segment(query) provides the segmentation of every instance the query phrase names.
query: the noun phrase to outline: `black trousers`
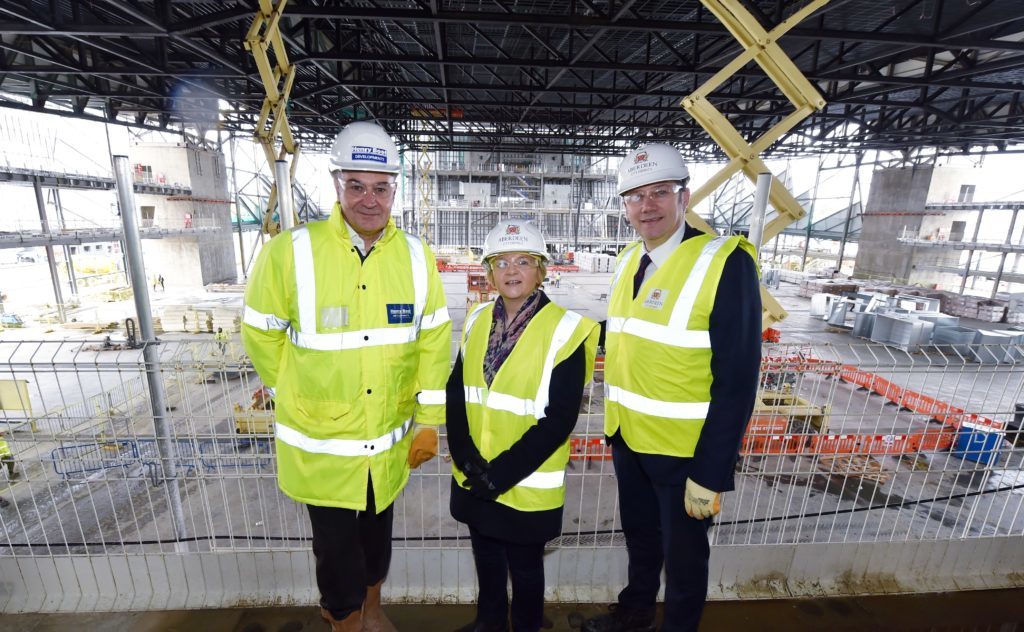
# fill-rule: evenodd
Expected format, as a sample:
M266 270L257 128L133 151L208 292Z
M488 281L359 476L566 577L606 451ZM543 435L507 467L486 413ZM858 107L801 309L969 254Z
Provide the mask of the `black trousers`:
M316 564L316 579L321 594L320 605L332 613L333 618L342 619L361 608L366 595L367 588L385 579L390 565L392 548L393 504L378 515L375 511L372 484L368 484L367 511L307 505L312 529L312 546Z
M621 520L627 546L628 560L628 583L618 596L620 607L631 609L646 609L655 607L663 565L667 574L662 632L697 632L707 595L709 547L707 531L712 521L692 519L684 511L684 484L660 484L660 479L652 475L650 464L645 464L643 455L632 451L619 436L612 440L613 463L617 480Z
M509 619L509 603L507 591L508 578L511 573L512 587L511 620L513 632L536 632L541 629L543 618L544 592L543 542L523 544L509 542L489 537L470 527L471 540L479 586L479 592L476 622L502 628Z

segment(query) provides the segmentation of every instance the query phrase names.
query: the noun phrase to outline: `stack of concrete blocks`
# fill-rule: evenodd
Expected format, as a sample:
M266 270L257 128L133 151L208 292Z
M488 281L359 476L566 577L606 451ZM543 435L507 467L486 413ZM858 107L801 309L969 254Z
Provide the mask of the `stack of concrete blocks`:
M1006 314L1007 308L1006 303L998 300L985 300L979 302L977 310L977 318L982 321L995 323L1003 321Z
M161 317L164 331L183 332L187 331L185 323L185 318L186 306L180 305L167 305L163 310Z
M241 307L236 307L218 306L213 308L212 313L212 331L216 333L219 328L228 333L234 333L240 331L241 317Z
M1006 318L1006 322L1010 324L1024 324L1024 294L1010 294L1008 298Z
M950 314L968 318L977 318L978 310L978 303L981 299L976 297L958 294L951 294L948 303L948 310Z
M211 311L206 309L186 309L184 313L184 323L185 331L196 333L208 333L212 332L213 320Z
M582 272L599 273L610 273L614 271L616 258L610 255L600 253L579 252L575 253L573 263L579 267Z
M801 282L799 295L809 298L816 294L822 293L838 295L857 292L860 286L854 282L828 279L806 279Z

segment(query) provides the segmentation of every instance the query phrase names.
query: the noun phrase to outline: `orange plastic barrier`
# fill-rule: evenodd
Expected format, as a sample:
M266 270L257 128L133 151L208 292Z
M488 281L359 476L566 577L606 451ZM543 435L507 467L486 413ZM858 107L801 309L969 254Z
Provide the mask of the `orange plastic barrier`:
M612 460L611 447L606 445L603 438L572 437L570 440L570 459L575 460L597 461L604 460Z

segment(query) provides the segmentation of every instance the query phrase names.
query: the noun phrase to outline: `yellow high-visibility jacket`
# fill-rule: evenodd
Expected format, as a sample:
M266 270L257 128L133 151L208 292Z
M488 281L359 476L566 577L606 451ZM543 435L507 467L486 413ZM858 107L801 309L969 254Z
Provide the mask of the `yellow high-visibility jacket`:
M757 258L752 244L744 238L701 235L683 241L644 284L636 298L632 298L632 280L639 267L641 248L638 241L620 253L611 287L606 334L605 390L605 434L612 437L618 430L629 447L636 452L681 457L692 457L705 422L710 404L712 380L711 364L710 319L725 260L738 248Z
M365 510L368 478L372 481L377 513L389 507L407 482L411 422L437 426L445 420L445 385L449 367L451 328L444 292L432 252L420 238L403 232L390 221L363 262L353 243L337 203L329 219L288 230L266 243L252 271L246 290L242 334L243 344L262 380L275 393L278 478L283 493L306 504Z

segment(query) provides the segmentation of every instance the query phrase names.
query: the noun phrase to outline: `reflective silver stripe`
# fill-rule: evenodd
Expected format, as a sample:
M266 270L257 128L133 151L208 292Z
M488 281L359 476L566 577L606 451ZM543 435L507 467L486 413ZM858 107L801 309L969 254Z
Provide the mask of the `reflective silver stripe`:
M501 410L524 416L531 415L539 419L544 417L548 401L550 380L556 356L559 350L569 342L572 334L582 319L581 315L568 310L561 318L554 332L544 363L536 397L532 400L491 391L487 388L464 386L467 403L477 403L496 410ZM467 318L467 337L472 324ZM475 319L478 309L469 317Z
M287 329L289 325L289 321L280 318L272 314L261 313L246 305L244 308L242 322L258 329L265 330L283 330Z
M464 384L464 397L467 404L483 404L486 392L486 389L478 387L466 386Z
M372 456L388 450L401 440L407 433L413 423L411 418L405 421L401 426L377 438L366 440L327 439L316 439L303 434L296 430L279 422L275 424L276 430L276 438L281 441L305 452L341 456Z
M463 337L461 346L463 355L465 354L465 345L472 327L479 316L480 312L489 305L490 305L494 302L485 302L477 305L476 308L465 318Z
M515 487L521 487L541 489L556 489L564 486L565 473L563 469L559 471L545 472L534 472L519 482Z
M446 403L446 390L422 390L417 395L417 400L420 405L442 405Z
M554 332L543 367L541 378L534 404L534 415L538 420L545 416L545 410L548 404L549 388L550 381L556 355L569 341L576 328L582 319L581 315L571 311L566 311L561 318Z
M636 318L609 317L607 321L607 333L625 333L656 342L683 348L710 348L710 341L709 332L705 330L687 330L653 323Z
M671 402L652 399L626 390L606 382L605 387L606 399L617 403L631 410L644 414L673 419L705 419L711 402Z
M450 321L450 317L447 307L442 307L431 314L423 316L421 323L421 329L428 330L438 327Z
M316 288L313 256L309 232L307 226L301 226L292 230L293 256L297 293L297 304L299 320L299 329L305 334L315 334L317 330Z
M695 305L696 299L708 273L712 259L730 238L728 237L717 237L706 244L694 264L675 303L668 327L683 330L687 329L691 314Z
M635 258L637 253L641 250L639 242L637 242L631 247L631 251L628 256L624 256L618 265L617 265L610 284L609 293L609 301L614 293L617 284L624 270L631 265L632 260Z
M491 409L504 411L523 416L533 416L536 412L534 400L525 399L494 391L482 387L464 386L465 399L467 404L479 404Z
M375 346L406 344L415 341L417 337L417 332L414 326L371 329L345 332L318 334L309 334L290 329L289 338L295 346L308 349L323 351L335 351L356 349Z
M403 232L409 250L411 262L411 269L414 292L414 317L413 322L418 330L425 311L427 299L427 275L425 250L422 242L419 237Z

